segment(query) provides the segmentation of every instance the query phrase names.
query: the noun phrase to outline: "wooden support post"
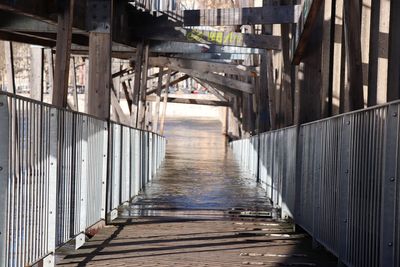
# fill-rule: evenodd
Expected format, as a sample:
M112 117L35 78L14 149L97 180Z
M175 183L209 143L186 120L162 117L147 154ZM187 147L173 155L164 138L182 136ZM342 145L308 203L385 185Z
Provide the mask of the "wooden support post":
M335 8L332 8L333 2L332 0L326 0L323 2L323 6L322 10L324 14L323 26L322 31L322 44L321 73L322 77L321 86L321 117L326 117L331 116L332 112L332 75L333 77L332 69L333 63L332 65L333 46L334 40L332 40L334 27L335 15Z
M341 95L340 95L342 84L341 74L342 68L342 55L344 50L343 39L343 0L335 0L335 4L333 8L335 9L335 17L334 22L335 26L334 29L333 60L332 65L333 63L332 73L333 71L332 90L332 97L333 95L332 104L332 115L337 115L340 111L340 99Z
M63 2L63 5L59 7L61 9L58 18L57 38L56 49L56 55L55 74L53 94L53 104L59 107L67 107L68 87L69 77L70 55L72 32L73 15L74 7L74 0L68 0Z
M44 52L43 48L35 46L31 46L30 53L31 51L31 62L30 85L30 96L31 98L36 100L43 101L43 64Z
M281 28L282 52L283 68L282 80L283 99L284 115L283 126L289 126L293 124L293 119L294 97L293 98L294 89L293 91L294 84L292 81L292 74L294 71L294 65L292 67L290 54L291 50L290 43L290 35L291 25L282 25Z
M143 52L144 61L142 73L140 90L139 111L139 118L138 120L140 129L145 129L146 127L145 123L146 121L146 107L147 109L146 101L147 81L147 80L149 64L149 46L147 43L144 48L144 54Z
M14 66L13 47L12 42L4 42L5 56L6 67L7 83L7 91L11 93L16 94L15 77Z
M171 78L171 76L172 70L170 69L168 70L166 87L165 89L163 103L163 107L160 120L160 129L159 133L160 135L164 135L164 129L166 113L168 100L168 95Z
M158 80L156 96L156 100L154 116L153 121L153 131L157 133L158 131L158 125L160 109L161 94L162 90L163 74L164 68L160 66L158 76Z
M315 29L310 36L308 44L307 53L303 56L302 61L297 68L297 76L295 79L296 83L295 108L295 124L299 124L321 119L321 71L322 41L323 13L320 13L316 19Z
M48 76L47 78L48 88L45 88L49 90L47 93L51 102L53 97L54 83L54 66L53 53L52 49L46 49L46 55L48 67Z
M267 55L261 55L260 64L260 78L258 86L259 88L259 93L257 97L259 99L258 110L258 116L257 120L258 124L258 133L266 132L266 131L270 130L271 126L271 121L272 115L270 112L270 105L268 89L269 89L268 82L268 70L267 61L268 63Z
M360 109L364 108L363 87L362 57L361 54L361 42L360 38L361 34L361 29L360 6L359 0L346 0L344 3L344 16L345 38L346 47L348 59L347 63L349 69L348 74L349 86L348 90L349 106L349 111Z
M274 77L273 72L272 56L272 52L268 51L265 58L264 58L266 66L266 83L268 94L268 98L265 98L268 100L269 104L270 126L270 129L276 129L277 117L276 109L275 86L273 78Z
M88 97L89 89L89 70L90 66L89 62L89 58L85 58L84 63L85 82L85 93L84 91L85 97L84 112L87 113L88 113L88 101L89 95Z
M74 110L79 111L78 93L77 90L77 79L76 68L76 64L75 57L72 57L71 63L72 73L73 92L73 96L74 102L73 101L74 109Z
M89 0L88 9L89 17L98 18L90 21L89 30L90 28L89 39L89 81L88 104L88 113L103 119L110 119L110 102L112 81L111 72L111 60L112 56L111 52L112 48L112 35L111 31L112 27L112 13L113 1L111 0L98 1L94 0Z
M131 116L132 118L132 123L136 128L138 125L138 115L139 99L141 83L142 64L143 58L143 52L144 44L142 43L138 43L136 50L135 67L134 90L133 88L133 104Z
M387 101L392 101L400 99L400 37L400 27L399 29L400 21L400 5L399 1L391 1L390 20L390 24L389 49L389 53L388 82Z

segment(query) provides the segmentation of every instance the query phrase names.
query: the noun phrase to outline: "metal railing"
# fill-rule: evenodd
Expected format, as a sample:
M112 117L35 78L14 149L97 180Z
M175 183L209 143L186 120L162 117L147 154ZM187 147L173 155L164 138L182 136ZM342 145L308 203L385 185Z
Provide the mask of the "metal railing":
M291 217L317 241L337 256L340 261L349 266L400 266L400 148L400 104L397 102L302 125L266 133L231 143L231 147L243 166L257 178L266 190L268 196L276 207L281 208L282 217Z
M120 206L138 195L163 161L165 153L165 139L153 133L139 130L118 124L97 119L88 115L56 108L36 101L0 92L0 267L30 266L42 260L45 266L53 266L55 249L74 239L77 248L85 243L85 230L106 218L113 219L118 215L117 210Z

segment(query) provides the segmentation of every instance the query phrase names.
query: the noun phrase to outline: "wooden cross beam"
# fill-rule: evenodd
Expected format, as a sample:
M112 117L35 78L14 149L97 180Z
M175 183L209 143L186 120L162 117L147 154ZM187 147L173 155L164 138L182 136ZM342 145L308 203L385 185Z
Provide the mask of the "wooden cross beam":
M177 79L172 81L168 81L166 85L165 83L162 87L162 89L168 88L166 87L168 86L172 86L177 84L183 81L188 79L189 78L191 77L188 75L183 75L182 77L178 78ZM157 89L151 89L146 92L147 95L150 95L156 92ZM170 72L169 69L168 72ZM171 75L172 77L172 72Z
M297 25L296 35L294 39L294 51L292 51L293 59L292 57L293 64L298 65L306 51L306 48L316 21L323 1L321 0L305 0L301 6L302 9L300 19Z
M181 17L184 26L232 26L245 25L268 24L280 24L297 23L301 10L301 5L285 5L283 6L271 6L247 8L214 9L192 10L183 10L177 17Z
M224 101L214 100L202 99L186 98L168 97L168 103L190 104L195 105L202 105L217 106L226 107L230 106L228 101ZM156 102L157 100L155 96L147 96L146 101ZM162 97L163 101L164 97Z
M175 24L169 25L155 23L153 22L141 27L136 27L131 29L132 35L138 38L143 38L151 40L184 42L208 44L223 46L227 46L244 47L277 50L281 49L280 36L264 35L259 35L233 32L229 31L214 31L195 29L188 29L174 25Z
M150 51L154 53L168 53L191 54L197 53L206 54L210 53L227 54L266 54L266 49L252 48L232 46L225 46L210 44L194 43L190 43L170 41L151 41Z
M250 94L254 94L253 85L248 83L235 80L216 74L198 71L197 70L180 68L181 67L175 67L169 66L170 68L175 69L183 73L185 73L191 76L223 86L228 87L235 90L244 92Z
M175 58L161 57L151 57L150 60L150 65L157 66L161 66L165 65L170 66L173 68L194 69L201 72L205 72L210 73L214 72L242 76L246 77L249 76L255 77L257 74L256 68L239 65L200 61Z

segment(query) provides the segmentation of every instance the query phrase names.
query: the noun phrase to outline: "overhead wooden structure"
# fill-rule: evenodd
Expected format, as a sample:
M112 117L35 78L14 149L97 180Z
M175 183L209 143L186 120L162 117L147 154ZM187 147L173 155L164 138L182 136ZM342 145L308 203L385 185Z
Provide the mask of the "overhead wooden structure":
M161 130L164 109L168 101L182 101L166 97L170 87L192 78L219 99L217 104L228 108L227 117L228 126L227 132L237 136L244 136L294 124L310 121L339 113L398 99L400 95L399 55L398 48L400 32L396 26L399 4L395 1L388 2L367 0L335 1L305 0L300 3L290 0L264 0L262 6L242 5L239 1L227 8L200 6L193 9L187 9L174 0L138 1L88 0L83 1L15 0L0 0L0 38L12 42L21 42L52 48L53 56L46 55L52 62L55 53L54 80L51 93L55 105L75 109L77 104L68 100L68 76L71 71L69 62L72 53L86 58L85 68L90 70L86 83L89 88L85 110L95 116L109 119L112 114L125 123L147 129L153 116L156 130ZM39 99L42 91L40 69L31 74L33 88L38 88L31 96ZM129 68L112 72L111 58L131 60ZM7 64L8 89L15 90L13 64ZM6 43L6 57L10 63L13 59L12 44ZM43 50L34 54L33 59L40 66L44 56ZM152 108L150 104L154 97L160 116L150 115ZM123 114L121 100L126 100L130 114ZM158 73L148 71L155 67L160 69Z

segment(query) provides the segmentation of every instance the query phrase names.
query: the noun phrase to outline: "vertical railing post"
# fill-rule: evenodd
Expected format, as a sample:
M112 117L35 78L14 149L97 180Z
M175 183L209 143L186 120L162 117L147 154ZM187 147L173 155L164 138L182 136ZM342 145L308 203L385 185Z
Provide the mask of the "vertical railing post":
M108 144L109 142L109 129L108 122L103 122L103 150L102 148L103 153L103 157L102 172L101 171L102 177L102 190L101 194L102 198L101 209L101 219L106 220L106 213L107 193L107 186L108 168L109 164L108 163L108 158L110 153Z
M148 162L149 168L149 180L150 182L153 178L153 140L152 133L150 132L148 133L149 139L148 143L149 143L148 155L149 164Z
M85 236L87 212L88 211L87 207L88 203L87 194L88 167L88 142L89 138L88 133L88 127L89 119L85 116L82 120L82 134L80 142L81 144L81 154L82 152L81 172L82 174L80 178L80 197L81 195L80 204L80 218L79 223L80 221L79 228L80 234L76 237L75 248L76 249L80 248L85 242Z
M350 169L350 152L351 140L353 129L354 120L351 115L343 116L342 123L342 132L341 141L339 149L339 158L340 162L339 177L339 225L338 249L339 247L338 256L339 266L347 259L348 233L348 220L349 186L349 182L350 174L353 170Z
M0 135L3 139L0 143L0 267L5 267L7 259L7 229L8 207L8 203L9 193L8 189L9 187L8 183L9 179L9 146L11 142L10 138L9 117L9 113L7 96L3 95L0 95Z
M57 193L58 159L58 131L60 126L59 121L59 111L55 108L50 108L50 125L49 154L49 162L50 164L49 169L48 198L48 234L47 232L48 240L48 252L53 253L47 257L43 261L43 266L55 266L55 261L54 254L56 246L56 225Z
M381 255L380 262L380 266L396 266L396 250L394 249L398 248L399 244L396 244L396 204L398 192L399 176L398 178L399 144L399 104L392 104L388 108L386 131L386 142L384 145L384 156L385 158L384 173L382 185L381 227L380 254Z

